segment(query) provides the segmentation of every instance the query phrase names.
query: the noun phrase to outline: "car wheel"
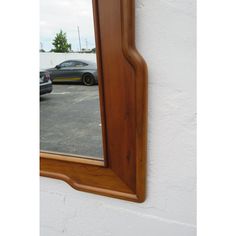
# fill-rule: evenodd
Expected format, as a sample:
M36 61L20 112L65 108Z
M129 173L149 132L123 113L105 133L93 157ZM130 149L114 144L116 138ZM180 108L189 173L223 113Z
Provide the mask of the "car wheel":
M82 79L84 85L89 86L91 86L95 84L95 80L93 75L91 74L85 74Z

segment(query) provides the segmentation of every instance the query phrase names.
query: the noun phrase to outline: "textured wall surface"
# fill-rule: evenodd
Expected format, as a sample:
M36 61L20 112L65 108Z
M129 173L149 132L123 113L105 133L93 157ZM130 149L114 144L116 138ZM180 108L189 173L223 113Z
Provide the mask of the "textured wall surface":
M196 146L195 139L195 121L196 117L195 104L195 94L196 90L195 75L195 0L137 0L136 9L136 35L137 47L147 62L149 69L149 117L148 140L148 179L147 200L142 204L137 204L76 191L62 181L45 178L41 178L41 236L144 236L192 236L196 235L196 206L195 179L196 175L195 150Z

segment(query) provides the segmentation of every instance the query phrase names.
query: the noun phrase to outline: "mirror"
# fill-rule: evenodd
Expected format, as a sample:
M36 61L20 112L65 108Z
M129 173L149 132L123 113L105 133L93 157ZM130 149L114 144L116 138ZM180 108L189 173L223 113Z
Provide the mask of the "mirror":
M96 52L92 0L40 0L40 146L41 152L64 154L68 156L99 159L103 159L102 134L102 129L99 94L99 80L97 71Z

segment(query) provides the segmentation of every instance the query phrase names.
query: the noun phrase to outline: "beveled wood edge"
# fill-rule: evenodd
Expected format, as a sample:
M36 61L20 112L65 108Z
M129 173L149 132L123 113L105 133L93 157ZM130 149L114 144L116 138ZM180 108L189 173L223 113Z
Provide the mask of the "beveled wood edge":
M116 198L118 199L131 201L135 202L139 202L139 203L143 202L143 201L142 197L141 199L134 193L129 193L121 191L116 191L109 189L92 186L81 184L80 184L69 177L69 176L57 173L51 172L52 171L49 172L41 170L40 173L41 176L46 177L62 180L68 184L73 188L77 190L82 191L89 193L97 194L108 197Z
M98 4L98 0L92 0L93 10L94 29L96 46L97 69L99 86L98 85L99 92L99 96L100 114L102 126L102 143L104 163L104 166L108 166L107 141L106 124L106 115L105 106L103 105L105 102L104 91L103 72L103 66L101 52L101 45L100 26L99 19Z
M135 41L135 0L121 0L121 15L122 23L121 21L122 33L122 47L123 53L125 57L130 64L134 68L135 74L136 86L135 90L136 104L136 115L137 113L136 122L136 193L139 197L139 199L142 203L145 199L146 195L146 179L147 145L147 110L148 98L147 94L148 86L148 72L147 65L145 61L136 48Z
M69 162L84 164L92 165L96 166L100 166L104 167L105 166L104 161L101 160L91 159L91 157L78 155L79 156L76 156L64 154L53 152L41 151L40 154L40 158L49 159L64 161Z
M72 187L77 190L84 191L89 193L93 193L101 195L135 202L142 202L143 200L126 185L122 180L122 179L115 174L114 171L109 168L100 166L93 166L89 164L74 163L64 162L60 160L52 159L45 159L41 157L40 163L41 167L40 175L46 177L62 180L67 183ZM61 171L62 165L65 171Z
M125 186L126 190L119 191L115 190L113 190L107 187L107 183L108 182L104 181L104 186L102 187L98 187L86 184L80 184L75 178L71 177L68 175L60 173L56 171L51 171L53 170L48 171L42 168L41 168L40 172L40 176L52 178L61 180L65 182L70 185L74 189L90 193L97 194L118 199L131 201L133 202L142 203L145 199L145 195L141 194L141 195L133 192L114 172L111 168L106 167L99 165L97 165L97 163L88 162L87 164L81 157L81 162L75 162L73 163L74 167L76 164L76 169L79 173L80 171L81 165L85 168L91 168L91 166L95 166L98 170L102 172L104 176L106 176L106 172L110 170L113 174L114 176L111 180L111 176L109 176L109 181L112 181L113 185L113 186L117 186L119 184L116 180L122 181ZM47 155L44 154L46 153L41 153L40 158L40 163L41 163L46 160L50 161L51 160L56 161L60 161L65 162L65 165L70 164L67 159L63 160L58 158L51 158ZM92 177L95 178L99 178L99 176L95 176L97 177ZM94 160L90 160L88 161L92 161Z

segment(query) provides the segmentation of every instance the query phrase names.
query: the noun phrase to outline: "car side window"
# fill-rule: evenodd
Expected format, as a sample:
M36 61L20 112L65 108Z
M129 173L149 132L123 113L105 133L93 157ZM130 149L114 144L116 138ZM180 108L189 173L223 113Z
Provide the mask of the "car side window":
M65 62L60 65L62 68L66 67L70 67L74 66L74 62L70 61L69 62Z
M75 66L78 67L83 67L87 65L86 63L80 62L75 62Z

